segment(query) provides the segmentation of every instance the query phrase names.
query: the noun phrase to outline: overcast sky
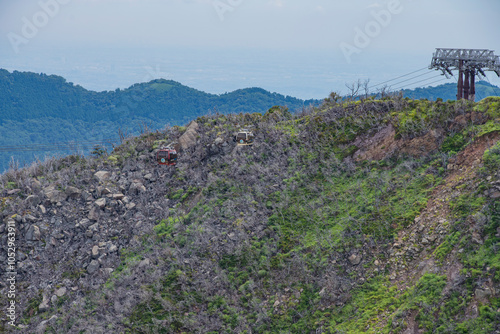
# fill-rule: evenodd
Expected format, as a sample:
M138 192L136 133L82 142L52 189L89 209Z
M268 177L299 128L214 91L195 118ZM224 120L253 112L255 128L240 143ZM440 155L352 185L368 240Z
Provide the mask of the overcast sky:
M329 0L33 0L0 0L0 67L72 76L75 82L81 81L86 88L99 88L99 74L108 76L106 86L123 87L139 77L136 73L127 75L111 67L92 76L77 71L91 66L84 59L104 52L102 62L112 64L114 57L122 62L135 61L125 55L123 50L148 50L144 63L153 68L160 64L156 60L166 48L190 50L197 53L199 62L207 51L207 66L236 69L238 62L222 55L228 49L234 50L235 57L253 51L262 55L282 55L288 52L290 57L287 71L293 74L294 65L299 73L312 66L311 62L333 64L324 72L335 74L335 84L321 77L320 70L311 71L319 82L330 82L325 91L336 88L366 72L375 77L372 82L397 76L427 66L435 48L482 48L495 50L500 55L500 0L378 0L353 0L349 1ZM234 76L227 81L227 88L243 88L250 84L269 88L265 77L239 83L240 76ZM196 83L196 73L175 71L176 64L170 63L171 68L164 69L175 79L183 83ZM43 67L62 54L67 65ZM210 82L200 77L199 87L209 90ZM261 64L257 61L252 64L254 71L258 72ZM281 91L277 80L270 88ZM496 75L489 74L490 81L497 83ZM217 63L217 51L225 61ZM301 88L298 80L293 91ZM283 91L288 86L283 79ZM72 50L79 50L74 56ZM262 62L268 61L262 56Z

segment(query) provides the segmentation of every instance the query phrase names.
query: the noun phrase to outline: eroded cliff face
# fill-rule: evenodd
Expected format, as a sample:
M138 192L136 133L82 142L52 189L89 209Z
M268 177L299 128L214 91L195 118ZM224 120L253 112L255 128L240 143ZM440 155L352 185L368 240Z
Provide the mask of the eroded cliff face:
M8 263L8 227L15 227L16 328L4 323L3 330L22 333L91 333L128 332L203 333L214 332L281 333L388 333L461 332L494 333L499 323L500 262L497 255L500 238L500 182L499 111L495 98L475 104L399 100L369 101L327 106L293 116L281 107L266 113L200 117L187 128L177 127L124 140L112 153L86 158L74 156L48 161L5 173L0 178L0 262ZM176 167L158 166L154 159L158 148L171 142L182 147ZM253 146L237 146L230 137L243 124L251 127L256 139ZM2 280L1 304L7 306L9 285Z

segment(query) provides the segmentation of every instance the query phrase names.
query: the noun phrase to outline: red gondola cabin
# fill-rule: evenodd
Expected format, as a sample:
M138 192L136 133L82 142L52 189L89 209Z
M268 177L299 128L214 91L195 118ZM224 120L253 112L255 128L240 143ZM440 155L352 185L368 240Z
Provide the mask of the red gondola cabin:
M171 166L172 165L176 165L177 159L177 153L175 149L167 148L161 148L157 153L157 160L158 164Z

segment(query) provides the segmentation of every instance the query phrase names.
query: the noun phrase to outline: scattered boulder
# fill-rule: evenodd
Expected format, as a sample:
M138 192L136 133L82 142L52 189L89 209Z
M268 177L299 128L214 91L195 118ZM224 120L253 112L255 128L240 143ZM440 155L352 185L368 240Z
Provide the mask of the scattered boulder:
M62 287L60 288L54 292L57 297L61 297L65 295L67 291L66 287Z
M73 199L77 198L81 196L82 191L77 188L72 186L68 186L65 191L65 193L69 198L73 198Z
M41 312L47 311L49 308L49 300L45 294L43 294L43 299L41 303L38 308Z
M224 138L218 137L214 140L214 144L216 145L220 145L219 146L223 144L224 140L222 139Z
M91 274L95 273L99 268L100 267L100 263L96 260L92 260L88 266L87 269L88 273Z
M117 194L113 194L112 197L112 198L116 200L120 200L124 198L124 194L120 193L115 193Z
M94 176L95 179L100 182L103 182L107 180L111 177L111 172L105 171L99 171L95 173Z
M25 200L28 204L32 206L36 206L40 204L41 200L40 200L39 196L35 195L29 195Z
M353 254L348 258L351 264L353 265L357 265L361 262L362 256L354 254Z
M495 199L496 199L500 198L500 191L494 191L496 192L492 192L490 195L490 198Z
M197 128L198 130L199 126L197 122L194 121L193 120L187 128L184 134L180 137L178 141L180 146L180 149L185 150L189 149L190 148L196 144Z
M67 197L66 193L60 191L55 189L55 186L51 186L44 188L43 192L44 194L50 202L54 204L54 203L63 202L67 199Z
M88 219L96 221L100 218L99 217L98 208L96 207L92 207L88 215Z
M96 244L95 246L93 246L91 253L92 258L94 259L98 258L99 254L99 248Z
M475 295L477 300L482 303L484 303L488 302L488 300L492 295L493 294L491 289L488 287L484 287L481 289L482 288L477 288L475 291Z
M106 200L105 198L101 198L95 201L96 206L100 208L101 209L103 209L106 205Z
M138 181L139 180L134 180L131 184L129 188L129 190L132 194L136 194L141 193L146 191L146 189L142 182Z
M107 246L107 251L110 253L116 252L118 250L117 246L111 243L110 242Z
M49 323L58 319L59 318L55 315L52 316L52 317L47 320L42 321L37 327L36 330L36 334L44 334Z
M86 190L82 192L81 195L83 199L83 200L88 201L93 199L93 198L92 194L88 191L86 191Z
M90 220L86 218L83 219L74 226L77 227L81 227L85 229L90 225Z
M35 225L31 225L26 233L25 237L27 241L39 241L41 236L39 227Z

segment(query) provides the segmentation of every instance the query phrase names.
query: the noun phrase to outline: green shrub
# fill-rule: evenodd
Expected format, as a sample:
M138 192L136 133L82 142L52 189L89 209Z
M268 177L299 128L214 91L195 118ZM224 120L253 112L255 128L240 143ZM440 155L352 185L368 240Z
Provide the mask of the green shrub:
M497 143L492 147L488 150L486 150L483 156L483 162L486 169L490 172L495 172L499 170L500 170L500 142Z

